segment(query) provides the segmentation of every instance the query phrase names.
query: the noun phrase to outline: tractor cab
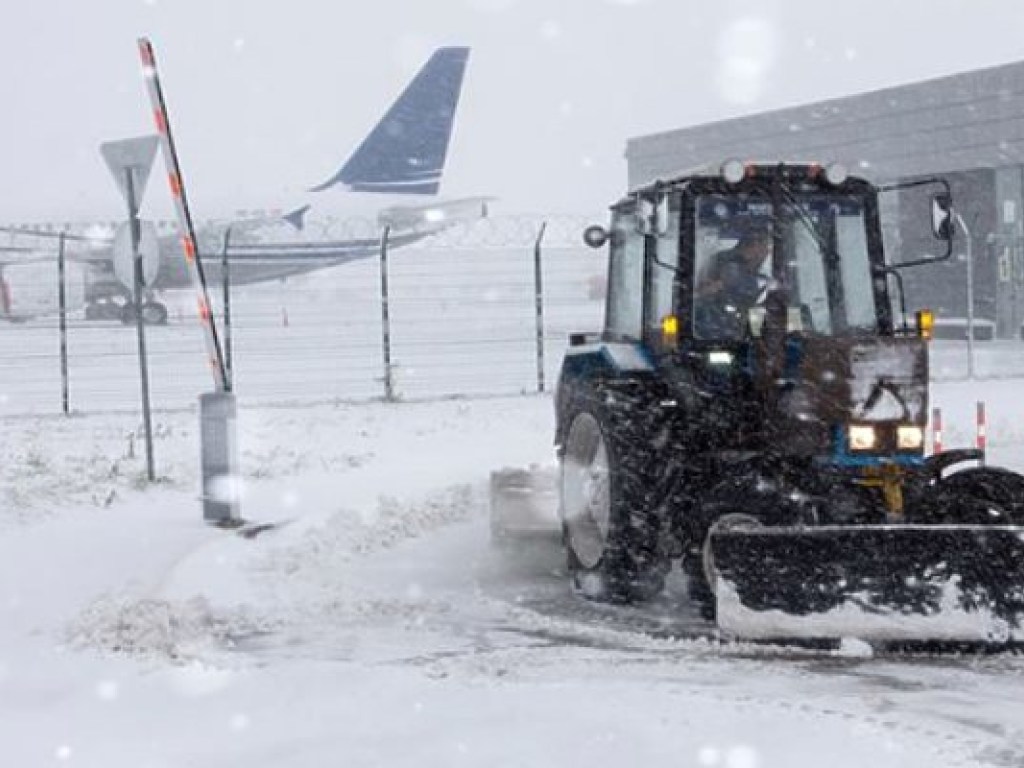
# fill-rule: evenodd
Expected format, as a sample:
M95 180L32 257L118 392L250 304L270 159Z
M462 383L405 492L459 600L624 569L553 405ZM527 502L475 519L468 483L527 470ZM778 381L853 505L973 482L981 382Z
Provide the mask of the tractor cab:
M741 166L737 169L728 165L721 173L692 175L642 188L612 208L609 295L605 328L608 337L642 338L653 351L672 351L681 339L700 347L749 342L771 331L823 336L894 335L875 187L834 168L824 169L817 165ZM592 231L587 241L601 238Z
M809 164L755 165L731 161L715 172L693 174L641 188L612 207L611 232L592 227L584 236L592 244L610 241L609 290L603 340L640 345L689 410L711 411L711 417L693 421L693 429L713 432L693 435L692 443L707 443L719 450L759 450L781 444L795 454L844 464L920 460L927 405L927 350L918 330L894 319L888 266L883 249L876 187L836 166ZM875 436L866 452L849 437L866 424ZM936 227L942 222L937 202Z

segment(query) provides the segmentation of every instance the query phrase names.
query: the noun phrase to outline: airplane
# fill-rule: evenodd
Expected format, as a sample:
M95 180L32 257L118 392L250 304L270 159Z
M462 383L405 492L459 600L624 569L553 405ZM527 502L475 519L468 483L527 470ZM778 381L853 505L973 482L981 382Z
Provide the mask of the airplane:
M358 193L435 196L439 191L469 51L467 47L444 47L436 50L346 162L326 180L309 190L316 194L339 186ZM338 239L304 239L309 203L272 220L262 217L210 226L197 233L199 253L208 285L222 280L222 263L226 252L232 286L287 278L378 254L381 236ZM114 319L134 323L136 310L130 291L116 275L112 232L108 229L101 233L65 233L66 241L80 247L68 253L67 261L85 265L83 295L86 320ZM459 222L487 215L488 197L471 197L420 205L392 205L377 213L378 230L389 227L389 244L393 249L417 242ZM154 238L157 253L156 274L147 286L140 312L145 323L164 324L169 316L166 306L155 297L163 291L191 288L191 282L181 250L180 237L170 234L158 235L152 223L143 223L143 244ZM0 286L4 299L0 306L0 319L17 320L39 312L39 301L20 302L10 258L0 266ZM268 227L284 226L292 234L286 239L266 243L257 232ZM0 227L0 231L16 236L57 237L61 235L16 227Z

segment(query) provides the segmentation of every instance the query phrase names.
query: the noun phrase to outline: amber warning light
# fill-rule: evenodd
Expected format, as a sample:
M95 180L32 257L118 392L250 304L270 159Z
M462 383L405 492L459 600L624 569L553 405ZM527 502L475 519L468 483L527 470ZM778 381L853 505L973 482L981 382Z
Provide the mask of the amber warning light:
M925 309L917 311L916 318L919 335L926 340L931 340L933 336L935 316L931 310Z

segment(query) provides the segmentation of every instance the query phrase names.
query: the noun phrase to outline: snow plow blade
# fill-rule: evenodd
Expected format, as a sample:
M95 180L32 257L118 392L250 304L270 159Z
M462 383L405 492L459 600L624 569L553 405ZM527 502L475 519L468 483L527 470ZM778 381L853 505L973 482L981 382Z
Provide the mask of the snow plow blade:
M711 576L719 628L728 635L750 640L824 639L854 638L878 642L945 642L995 644L1024 641L1024 527L953 525L878 525L874 526L768 527L712 532L709 542L713 565Z
M499 543L528 538L557 538L561 531L558 513L557 469L550 467L540 467L535 465L528 468L506 468L492 472L490 479L490 524L492 541Z

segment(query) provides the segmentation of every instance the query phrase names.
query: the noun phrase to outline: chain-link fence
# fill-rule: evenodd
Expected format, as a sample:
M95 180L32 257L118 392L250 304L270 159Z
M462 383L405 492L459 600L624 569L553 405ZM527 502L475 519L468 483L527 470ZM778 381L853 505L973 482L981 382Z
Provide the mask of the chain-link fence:
M231 302L230 352L236 391L242 403L380 399L390 392L396 399L529 392L552 388L570 331L596 331L602 322L606 256L584 247L579 236L585 226L601 217L524 215L489 218L452 228L417 245L391 250L388 257L389 349L385 354L381 262L376 256L281 281L233 287ZM67 401L71 411L134 410L140 406L136 330L117 321L87 320L81 306L67 314ZM58 315L52 310L19 322L0 322L0 414L54 413L64 408ZM153 408L192 407L200 393L212 388L191 290L162 297L171 308L167 325L146 327ZM0 288L38 307L56 306L58 275L55 257L27 263L20 248L31 246L28 238L11 239L3 256L5 281ZM974 345L974 371L977 378L1024 378L1024 341L979 339ZM967 345L962 341L937 340L930 349L933 380L955 380L967 377ZM353 219L321 222L318 237L375 237L373 221ZM83 267L69 265L68 294L80 299ZM222 322L221 285L211 285L211 297ZM538 279L534 247L544 226Z
M280 281L232 287L230 340L222 330L222 343L230 348L235 391L243 403L365 399L384 397L409 398L529 392L552 387L570 331L599 329L602 317L606 256L583 246L579 235L592 218L519 216L490 218L452 228L417 245L389 250L387 265L390 369L385 369L385 356L381 258L375 256ZM136 409L140 398L135 326L113 321L88 320L80 307L67 314L67 398L72 411ZM58 315L53 311L21 321L0 324L0 414L60 412L64 408ZM191 291L162 296L170 311L168 324L146 327L153 408L193 406L199 393L212 388ZM55 259L35 264L8 281L8 289L56 297L58 281ZM323 224L326 236L363 236L369 222L355 221ZM219 321L223 320L220 284L210 286ZM538 281L535 245L544 225ZM70 283L82 278L71 270Z

